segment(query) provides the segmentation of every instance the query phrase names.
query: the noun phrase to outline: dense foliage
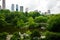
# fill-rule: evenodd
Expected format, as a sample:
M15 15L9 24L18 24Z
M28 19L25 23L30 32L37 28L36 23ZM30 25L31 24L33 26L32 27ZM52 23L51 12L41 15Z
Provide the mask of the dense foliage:
M11 38L11 40L22 40L20 39L21 35L20 37L19 33L20 31L23 36L23 40L27 39L31 40L53 40L51 39L55 40L59 40L60 38L60 14L56 14L46 15L42 15L38 12L36 11L26 12L22 12L14 11L12 12L8 10L0 10L0 39L3 40L7 39L6 38L6 37L5 33L4 34L4 36L2 32L5 32L9 32L8 33L13 35ZM43 38L45 39L41 38L41 36L45 36L45 38ZM46 31L50 31L48 32L46 34ZM15 33L16 32L18 33ZM59 33L58 34L58 32L59 32ZM12 34L13 33L15 34ZM3 39L3 38L4 38L5 39Z
M60 33L48 32L47 31L45 36L47 37L44 39L42 40L59 40L60 38Z
M1 33L0 34L0 40L6 40L7 35L9 34L5 32Z
M18 32L17 32L15 33L14 33L10 40L21 40L21 34L20 36Z
M50 31L55 32L60 32L60 15L57 15L53 16L49 19L48 23L48 27L46 28Z

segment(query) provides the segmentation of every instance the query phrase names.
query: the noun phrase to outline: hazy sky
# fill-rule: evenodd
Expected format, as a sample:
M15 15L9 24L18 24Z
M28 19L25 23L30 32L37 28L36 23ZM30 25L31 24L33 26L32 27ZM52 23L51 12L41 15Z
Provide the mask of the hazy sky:
M49 8L52 12L52 13L56 12L54 13L59 13L60 11L60 0L6 0L6 6L7 4L6 8L11 9L11 4L18 4L20 7L21 5L24 6L25 9L26 7L30 10L41 10L43 12L48 10Z

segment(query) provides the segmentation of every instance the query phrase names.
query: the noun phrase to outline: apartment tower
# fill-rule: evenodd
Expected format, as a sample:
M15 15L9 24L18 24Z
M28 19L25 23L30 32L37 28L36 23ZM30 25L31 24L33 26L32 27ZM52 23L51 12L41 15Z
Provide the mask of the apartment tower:
M14 11L14 4L11 5L11 10Z
M23 6L20 6L20 12L23 12Z
M4 10L6 5L5 0L2 0L2 10L3 8Z
M0 11L1 9L1 4L0 6Z
M16 4L16 11L18 11L18 4Z

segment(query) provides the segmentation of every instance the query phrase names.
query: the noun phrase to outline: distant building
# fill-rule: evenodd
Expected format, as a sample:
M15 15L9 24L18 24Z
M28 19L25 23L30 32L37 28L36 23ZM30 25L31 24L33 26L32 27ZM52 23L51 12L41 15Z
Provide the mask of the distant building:
M14 11L14 4L11 5L11 10Z
M33 10L36 12L38 12L38 10Z
M48 9L48 13L51 13L50 9L49 11Z
M5 9L6 4L5 1L7 0L2 0L2 9Z
M42 15L44 14L40 11L38 12Z
M23 12L23 6L20 6L20 12Z
M46 13L45 11L45 15L48 15L47 11Z
M1 4L0 6L0 11L1 9Z
M16 11L18 11L18 4L16 4Z
M44 15L50 15L50 13L46 12L45 11Z
M27 9L26 7L25 12L28 12L28 8Z
M41 13L41 11L38 12Z

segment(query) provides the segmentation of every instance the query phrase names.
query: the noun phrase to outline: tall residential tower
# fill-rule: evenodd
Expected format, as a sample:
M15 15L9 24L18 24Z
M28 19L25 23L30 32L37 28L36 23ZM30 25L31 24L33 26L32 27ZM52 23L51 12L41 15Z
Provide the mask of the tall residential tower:
M18 11L18 4L16 4L16 11Z
M1 9L1 0L0 1L0 11Z
M20 12L23 12L23 6L20 6Z
M11 10L14 11L14 4L11 5Z
M5 9L6 4L5 1L7 0L2 0L2 9Z
M0 11L1 9L1 4L0 6Z

